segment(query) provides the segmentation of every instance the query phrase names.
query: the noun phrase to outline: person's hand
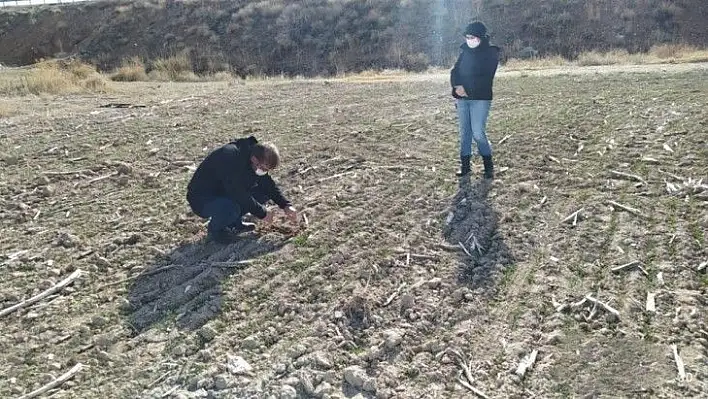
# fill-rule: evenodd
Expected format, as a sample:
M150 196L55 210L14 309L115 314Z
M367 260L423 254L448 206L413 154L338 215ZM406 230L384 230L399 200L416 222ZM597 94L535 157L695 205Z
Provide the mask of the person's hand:
M463 97L467 97L467 94L463 86L456 86L455 88L455 92L458 96Z
M294 224L297 224L298 220L298 214L295 208L291 206L286 208L285 207L284 211L289 220Z
M273 221L273 213L268 211L265 212L267 212L265 217L261 221L265 224L271 224Z

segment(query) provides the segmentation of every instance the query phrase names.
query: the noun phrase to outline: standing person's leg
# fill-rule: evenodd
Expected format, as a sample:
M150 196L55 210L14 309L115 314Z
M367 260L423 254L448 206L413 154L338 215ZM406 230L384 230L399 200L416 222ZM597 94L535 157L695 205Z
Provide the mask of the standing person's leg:
M471 106L471 123L472 135L477 146L484 163L484 178L493 178L494 174L493 170L492 149L486 135L486 124L491 105L491 101L487 100L473 100Z
M472 133L470 100L457 99L457 109L459 125L460 143L460 157L461 167L456 175L461 177L470 173L470 162L472 154Z

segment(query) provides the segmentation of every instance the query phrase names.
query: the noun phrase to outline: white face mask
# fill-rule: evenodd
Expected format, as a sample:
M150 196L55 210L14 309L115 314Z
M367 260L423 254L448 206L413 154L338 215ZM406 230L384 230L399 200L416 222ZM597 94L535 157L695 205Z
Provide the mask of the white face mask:
M268 172L263 170L259 168L257 169L256 169L255 173L259 176L263 176L267 174Z
M476 38L474 39L466 39L467 44L469 48L475 48L479 46L481 41L479 41L481 40Z

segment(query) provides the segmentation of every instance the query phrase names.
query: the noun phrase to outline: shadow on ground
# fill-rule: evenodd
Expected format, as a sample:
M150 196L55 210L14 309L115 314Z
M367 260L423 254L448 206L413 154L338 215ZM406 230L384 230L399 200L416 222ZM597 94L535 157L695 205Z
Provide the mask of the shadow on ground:
M140 334L156 324L168 318L174 317L178 328L192 330L197 329L218 315L221 310L223 302L222 282L242 269L248 266L248 261L261 255L278 250L284 245L285 241L269 241L254 234L243 235L240 241L229 245L223 245L203 240L178 247L143 272L135 281L128 294L130 308L127 316L128 322L136 334Z
M493 181L485 179L473 180L467 177L460 179L459 190L452 201L443 234L447 243L459 247L461 256L458 276L460 283L469 285L472 290L492 295L506 268L513 263L512 255L498 230L499 215L488 202L487 197L493 185Z

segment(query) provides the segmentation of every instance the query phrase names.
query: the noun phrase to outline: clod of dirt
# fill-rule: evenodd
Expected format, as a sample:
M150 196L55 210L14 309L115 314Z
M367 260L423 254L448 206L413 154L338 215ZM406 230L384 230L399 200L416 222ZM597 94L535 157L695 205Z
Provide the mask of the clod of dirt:
M55 242L55 246L60 246L66 248L72 248L80 246L81 240L77 236L67 232L60 232Z
M283 385L280 390L279 397L281 399L297 399L298 395L297 394L297 390L293 387L289 385Z
M344 380L355 388L359 389L363 389L365 383L369 378L366 373L361 367L357 366L349 366L344 371Z
M43 186L47 185L51 183L51 181L47 176L43 175L39 177L38 176L36 183L39 186Z
M330 384L325 381L324 381L318 385L315 389L314 392L314 396L320 398L324 397L325 395L329 395L333 393L334 392L334 388Z
M403 332L399 330L393 329L395 330L389 330L384 333L384 346L388 349L392 349L400 345L403 339Z
M130 164L123 162L118 162L117 171L120 175L131 175L133 172L133 168Z
M252 370L252 366L243 358L239 356L227 355L227 362L226 367L229 372L234 375L242 375L250 373Z
M214 389L219 390L223 390L229 388L232 384L228 377L223 375L222 375L218 375L214 377Z
M50 185L46 185L41 188L40 193L43 197L49 197L53 196L56 192L56 190L54 187Z
M198 334L204 342L209 342L213 340L218 334L218 333L213 327L209 326L204 326L198 330Z
M260 345L260 344L257 338L253 336L249 336L242 341L241 346L243 348L248 350L252 350L257 349Z
M345 312L349 322L349 325L354 329L362 329L368 327L371 322L371 312L367 299L356 294L349 302L346 306Z

